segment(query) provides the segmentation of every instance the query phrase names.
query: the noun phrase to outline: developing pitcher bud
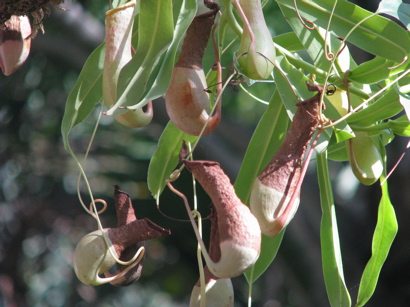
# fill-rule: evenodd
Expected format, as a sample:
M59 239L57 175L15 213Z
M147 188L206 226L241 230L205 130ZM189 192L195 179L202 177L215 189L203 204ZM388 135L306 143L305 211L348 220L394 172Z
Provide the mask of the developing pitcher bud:
M273 45L272 37L266 24L263 13L260 0L240 0L240 5L249 24L249 27L244 23L240 46L238 52L238 56L245 53L247 53L240 57L238 61L242 71L249 78L257 80L266 79L269 77L273 70L276 53L274 43Z
M315 131L319 121L319 113L320 97L322 89L317 86L313 86L308 84L309 90L320 92L313 97L298 104L298 108L289 129L281 146L270 162L263 171L259 174L255 180L251 191L250 200L250 207L252 212L258 220L263 234L272 237L276 236L290 222L297 210L299 203L299 199L301 180L301 174L303 158L312 136ZM295 195L294 201L290 202L293 195Z
M383 170L383 159L377 147L374 143L372 139L363 132L355 132L356 137L345 141L350 164L353 172L357 179L362 183L366 185L370 185L374 183L379 179L382 174Z

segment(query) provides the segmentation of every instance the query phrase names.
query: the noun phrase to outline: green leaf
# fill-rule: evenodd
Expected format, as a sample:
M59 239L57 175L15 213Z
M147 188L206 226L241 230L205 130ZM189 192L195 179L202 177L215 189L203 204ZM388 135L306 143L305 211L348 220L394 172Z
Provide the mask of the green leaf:
M348 159L348 157L346 149L345 142L340 142L338 143L334 143L329 145L328 150L328 159L336 161L347 161Z
M316 0L314 1L300 0L297 3L297 7L303 18L320 26L326 29L331 18L330 30L337 36L344 38L353 28L357 26L355 30L351 32L347 40L362 49L368 52L399 63L405 58L410 51L410 41L408 32L392 21L378 15L374 15L370 12L365 10L354 4L344 0L338 1L333 15L331 15L335 0ZM278 3L287 7L295 11L294 0L277 0Z
M308 91L306 84L308 78L300 71L290 64L286 58L280 50L276 50L276 60L277 66L274 72L274 79L280 94L282 100L287 110L289 117L293 117L297 109L296 104L301 101L305 100L314 95L314 93Z
M401 136L410 137L410 123L406 115L404 115L394 120L389 120L388 122L389 128L393 133Z
M144 102L147 102L157 98L163 95L167 89L170 83L173 70L176 60L176 54L178 50L178 47L191 22L195 16L197 9L197 0L178 0L173 2L174 12L177 12L173 39L167 51L163 56L154 78L148 83L147 87L148 91L144 96Z
M323 272L329 301L331 306L346 307L351 305L351 301L350 296L345 284L343 272L343 268L340 247L335 208L328 166L327 155L327 151L322 154L317 156L317 166L318 178L322 211L322 216L320 233L321 241L322 260Z
M375 122L390 118L394 116L404 109L402 105L401 105L399 100L399 96L394 89L391 89L373 103L367 107L349 116L347 120L349 124L360 126L369 126L375 123Z
M388 190L387 181L384 181L385 177L384 174L381 178L381 182L384 182L381 187L382 191L382 197L379 205L377 222L372 241L372 255L366 266L361 279L356 306L357 307L364 306L373 294L377 284L381 269L387 257L392 244L398 230L398 226L393 206L390 200ZM382 145L379 146L384 149ZM385 150L384 152L384 158L385 156Z
M332 65L331 61L327 60L324 53L325 41L324 34L325 36L325 30L316 26L313 30L308 29L302 24L297 15L295 11L283 5L279 5L282 12L284 16L292 28L302 44L309 54L316 66L324 71L328 71ZM340 40L333 35L330 35L330 43L326 43L327 47L330 47L329 53L330 52L334 53L332 54L337 54L339 49L342 44ZM339 64L338 58L335 62L338 71L343 71L349 69L349 65L343 69Z
M166 181L179 163L179 155L183 141L190 142L194 142L198 137L186 134L179 129L170 121L165 128L158 142L158 147L151 160L148 171L148 186L154 198L159 202L159 197L163 190L166 184Z
M269 105L261 119L253 135L247 150L237 178L234 186L237 194L243 203L248 203L253 182L257 176L270 161L280 146L286 133L290 121L277 90L272 97ZM245 274L250 285L263 273L273 260L279 248L284 231L273 239L263 235L261 253L258 260L252 269L248 270Z
M347 123L346 121L342 121L334 127L333 126L333 131L337 141L338 142L354 137L354 133L351 128ZM326 107L324 111L323 112L327 118L333 120L337 120L339 119L341 115L338 111L336 107L331 103L326 95L324 95L324 99L326 103Z
M257 176L270 161L280 146L288 129L290 121L283 104L278 91L276 90L273 95L267 108L254 132L250 142L236 180L234 185L236 190L237 196L245 203L247 203L249 199L253 181Z
M378 10L379 12L383 13L388 14L398 19L408 28L409 28L410 22L410 4L406 3L405 2L404 4L402 0L382 0L379 5Z
M348 132L345 130L339 130L341 129L334 128L333 131L334 131L333 135L335 136L336 140L336 142L341 142L345 140L353 138L355 136L353 132L350 129L350 132Z
M391 70L388 68L394 66L394 62L380 57L375 57L374 59L364 62L354 69L348 72L348 80L364 84L372 84L386 79L390 76Z
M174 29L172 5L172 0L158 0L153 2L145 1L140 1L140 9L138 33L138 44L136 54L129 63L125 65L120 74L117 91L118 102L106 113L111 116L119 106L134 106L135 109L144 106L139 103L142 98L152 71L159 62L162 54L167 50L173 39L173 33ZM143 103L149 103L144 100Z
M407 118L409 118L410 120L410 97L408 93L403 93L401 92L399 87L396 84L395 89L396 91L399 95L399 100L404 109L407 116ZM404 86L407 87L408 87L408 85Z
M281 244L285 231L286 230L282 230L278 235L273 238L263 235L262 236L261 250L260 255L255 265L244 273L249 284L251 284L257 280L264 272L269 266L272 262L276 256Z
M374 59L364 62L357 67L346 73L350 82L352 81L364 84L373 84L390 78L400 73L409 68L410 64L409 59L405 64L398 67L394 67L394 62L377 56Z
M290 32L282 34L281 34L274 37L273 38L274 43L279 45L286 49L290 52L294 52L302 50L306 49L305 48L297 36L294 32Z
M102 73L105 55L105 44L102 44L93 51L85 63L77 81L67 99L63 118L61 128L64 145L67 150L69 149L68 135L73 127L83 121L92 111L97 103L101 101L102 97Z

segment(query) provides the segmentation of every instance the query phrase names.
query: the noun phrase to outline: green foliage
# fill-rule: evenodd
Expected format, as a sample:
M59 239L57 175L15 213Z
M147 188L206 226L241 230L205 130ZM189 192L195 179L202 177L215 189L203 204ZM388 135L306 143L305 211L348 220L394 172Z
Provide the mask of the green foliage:
M317 157L318 180L319 184L322 209L321 231L320 232L321 240L322 262L323 271L329 300L331 306L351 306L351 301L350 296L345 283L343 269L337 224L335 208L327 161L326 152Z
M377 282L383 265L389 253L390 248L398 230L398 226L393 206L390 201L387 184L387 181L384 181L385 177L384 176L380 179L385 182L381 185L382 191L382 197L379 205L377 223L374 233L372 244L372 255L367 264L362 276L360 284L356 306L358 307L366 304L373 294L376 288Z
M183 142L192 143L197 139L197 137L191 136L181 131L171 122L170 122L164 130L158 143L158 148L152 157L148 172L148 185L151 192L154 197L158 202L161 194L166 184L166 180L168 179L179 162L179 155Z
M70 148L69 143L68 136L72 128L86 119L92 111L97 103L101 102L102 96L102 74L105 52L104 46L100 45L90 56L86 62L74 87L67 100L63 119L61 127L64 145L67 150Z
M235 183L237 194L244 203L248 203L251 188L254 180L278 149L285 135L298 103L313 96L307 89L306 82L316 82L324 87L322 123L318 129L324 130L317 144L317 173L320 190L322 217L320 228L323 273L330 306L351 306L351 299L344 277L342 261L342 252L340 248L335 205L327 160L348 161L349 155L344 140L356 137L357 132L378 141L382 158L386 160L385 145L392 140L393 135L410 136L409 113L396 118L402 111L407 112L408 96L400 91L400 78L406 81L409 71L410 36L407 31L389 19L382 17L379 13L387 13L399 18L407 27L410 21L409 5L396 1L381 1L378 13L371 13L348 1L315 0L307 1L276 0L292 31L272 38L276 48L275 68L271 80L276 84L266 83L266 89L272 93L269 104L262 116L250 142ZM133 39L137 43L136 54L119 75L118 100L114 107L107 111L107 115L113 115L118 107L138 108L163 95L168 87L181 40L196 12L196 0L160 0L152 2L141 0ZM357 306L363 306L371 297L375 289L382 266L388 254L397 230L397 223L388 192L384 164L384 174L380 177L382 194L372 245L372 255L364 271L359 288ZM90 55L67 101L62 127L64 145L69 151L68 138L71 129L85 119L101 99L101 74L104 55L104 44ZM158 142L158 148L152 158L148 174L148 185L152 194L158 201L168 178L178 164L179 151L184 141L194 142L199 139L179 130L173 123L169 123ZM221 9L222 16L221 25L215 32L220 44L219 49L228 53L230 59L235 59L237 44L230 46L227 37L232 36L239 42L245 24L235 6L229 1ZM283 232L275 238L263 237L260 257L253 268L245 273L250 284L257 280L274 259L282 241ZM336 89L346 91L350 105L346 106L346 114L342 114L329 101L329 83ZM374 55L373 59L358 65L345 45L346 41ZM256 81L244 75L249 87ZM232 62L225 62L221 66L230 67ZM207 86L214 86L214 80ZM223 80L224 85L231 80Z

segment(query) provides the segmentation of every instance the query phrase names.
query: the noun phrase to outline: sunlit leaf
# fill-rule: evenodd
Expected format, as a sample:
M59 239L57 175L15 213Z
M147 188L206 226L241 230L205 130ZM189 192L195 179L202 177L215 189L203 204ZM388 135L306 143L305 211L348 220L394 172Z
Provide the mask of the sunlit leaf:
M276 90L270 101L269 105L255 130L247 150L235 183L236 192L239 198L246 204L249 200L251 188L251 184L256 177L270 161L275 153L279 148L287 131L289 123L289 118L286 113L286 111L279 94L277 90Z
M297 0L297 7L304 20L308 20L326 29L331 18L331 30L336 36L345 38L348 33L355 27L357 27L349 36L347 40L362 49L371 53L396 62L400 64L410 51L410 41L408 32L392 21L378 15L373 15L369 12L350 2L343 0L337 2L333 16L332 12L335 1L331 0L317 0L313 1L301 0ZM277 0L277 2L295 11L295 2L292 0Z
M395 86L395 87L396 92L399 94L399 100L406 114L408 119L410 119L410 97L409 93L404 93L403 94L402 89L407 88L408 91L409 89L408 82L406 85L401 88L397 87L399 86Z
M392 71L388 68L393 66L395 62L380 57L376 57L373 59L365 62L361 64L357 67L348 73L349 80L357 82L371 84L376 83L389 77L391 72Z
M399 96L394 89L391 89L385 93L373 103L368 106L368 107L358 111L359 112L354 113L347 119L348 123L361 126L369 126L375 123L375 122L390 118L394 116L404 109L400 103Z
M328 159L336 161L346 161L348 160L348 156L346 150L345 142L341 142L337 143L334 143L328 146Z
M410 137L410 123L406 114L394 120L389 120L387 124L388 124L388 128L394 133L401 136Z
M342 44L341 40L332 35L329 34L330 40L325 43L325 30L320 27L316 27L313 29L307 29L300 21L295 11L283 5L279 5L283 14L293 29L296 35L309 54L316 66L324 71L328 71L332 63L327 59L326 59L324 47L325 45L329 48L328 53L337 54ZM338 71L343 71L350 68L350 59L348 59L348 63L343 68L339 63L338 58L335 62ZM348 52L347 48L345 51Z
M296 34L293 32L288 32L290 33L286 33L273 37L273 39L274 43L279 45L291 52L294 52L299 51L305 49L303 45L300 41Z

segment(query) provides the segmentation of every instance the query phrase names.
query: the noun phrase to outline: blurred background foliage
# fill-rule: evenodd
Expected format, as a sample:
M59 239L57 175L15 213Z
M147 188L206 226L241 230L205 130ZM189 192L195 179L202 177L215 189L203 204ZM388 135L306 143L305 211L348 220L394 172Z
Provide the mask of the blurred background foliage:
M106 200L111 206L101 217L106 227L116 225L113 201L113 185L117 184L131 196L138 218L148 217L160 225L171 229L172 235L162 239L149 242L142 276L138 282L126 288L119 288L109 285L91 287L81 284L75 276L72 266L72 254L76 244L82 236L96 229L96 223L81 207L76 194L78 169L62 145L60 127L66 99L87 57L104 39L103 20L109 1L78 1L72 3L68 1L62 6L70 10L66 12L51 9L52 14L44 23L46 34L39 33L33 42L30 56L24 65L10 77L0 76L0 306L187 306L191 290L198 277L196 257L196 239L189 223L171 220L160 214L146 184L147 169L159 137L168 120L162 100L156 101L154 121L146 128L132 129L121 126L107 117L103 117L85 167L95 196ZM266 273L253 285L253 306L328 306L321 268L319 225L321 214L313 162L302 189L302 203L294 220L287 229L279 254ZM336 197L346 281L354 298L361 273L370 255L371 238L375 223L380 192L378 186L365 187L358 184L347 165L330 164ZM378 288L367 306L407 306L410 296L410 226L408 222L410 194L410 159L405 158L390 180L390 195L395 206L399 224L399 232L382 273ZM230 88L224 98L222 123L214 133L202 139L195 157L219 161L230 177L234 180L253 130L266 106L249 98L244 92ZM70 132L71 146L80 159L87 148L96 119L96 114ZM167 215L181 219L187 218L180 198L165 190L161 198L161 210ZM290 30L273 0L269 1L266 10L267 21L274 35ZM405 149L407 140L398 138L387 147L390 169ZM244 276L234 279L236 306L246 306L247 284ZM184 173L176 186L192 198L189 174ZM267 101L272 91L257 85L248 89ZM199 204L204 217L208 212L209 198L199 189ZM377 7L377 1L363 1L368 9L373 10ZM85 203L90 201L86 192L82 190ZM366 59L362 54L355 54L360 62ZM209 56L205 63L209 66L213 59Z

